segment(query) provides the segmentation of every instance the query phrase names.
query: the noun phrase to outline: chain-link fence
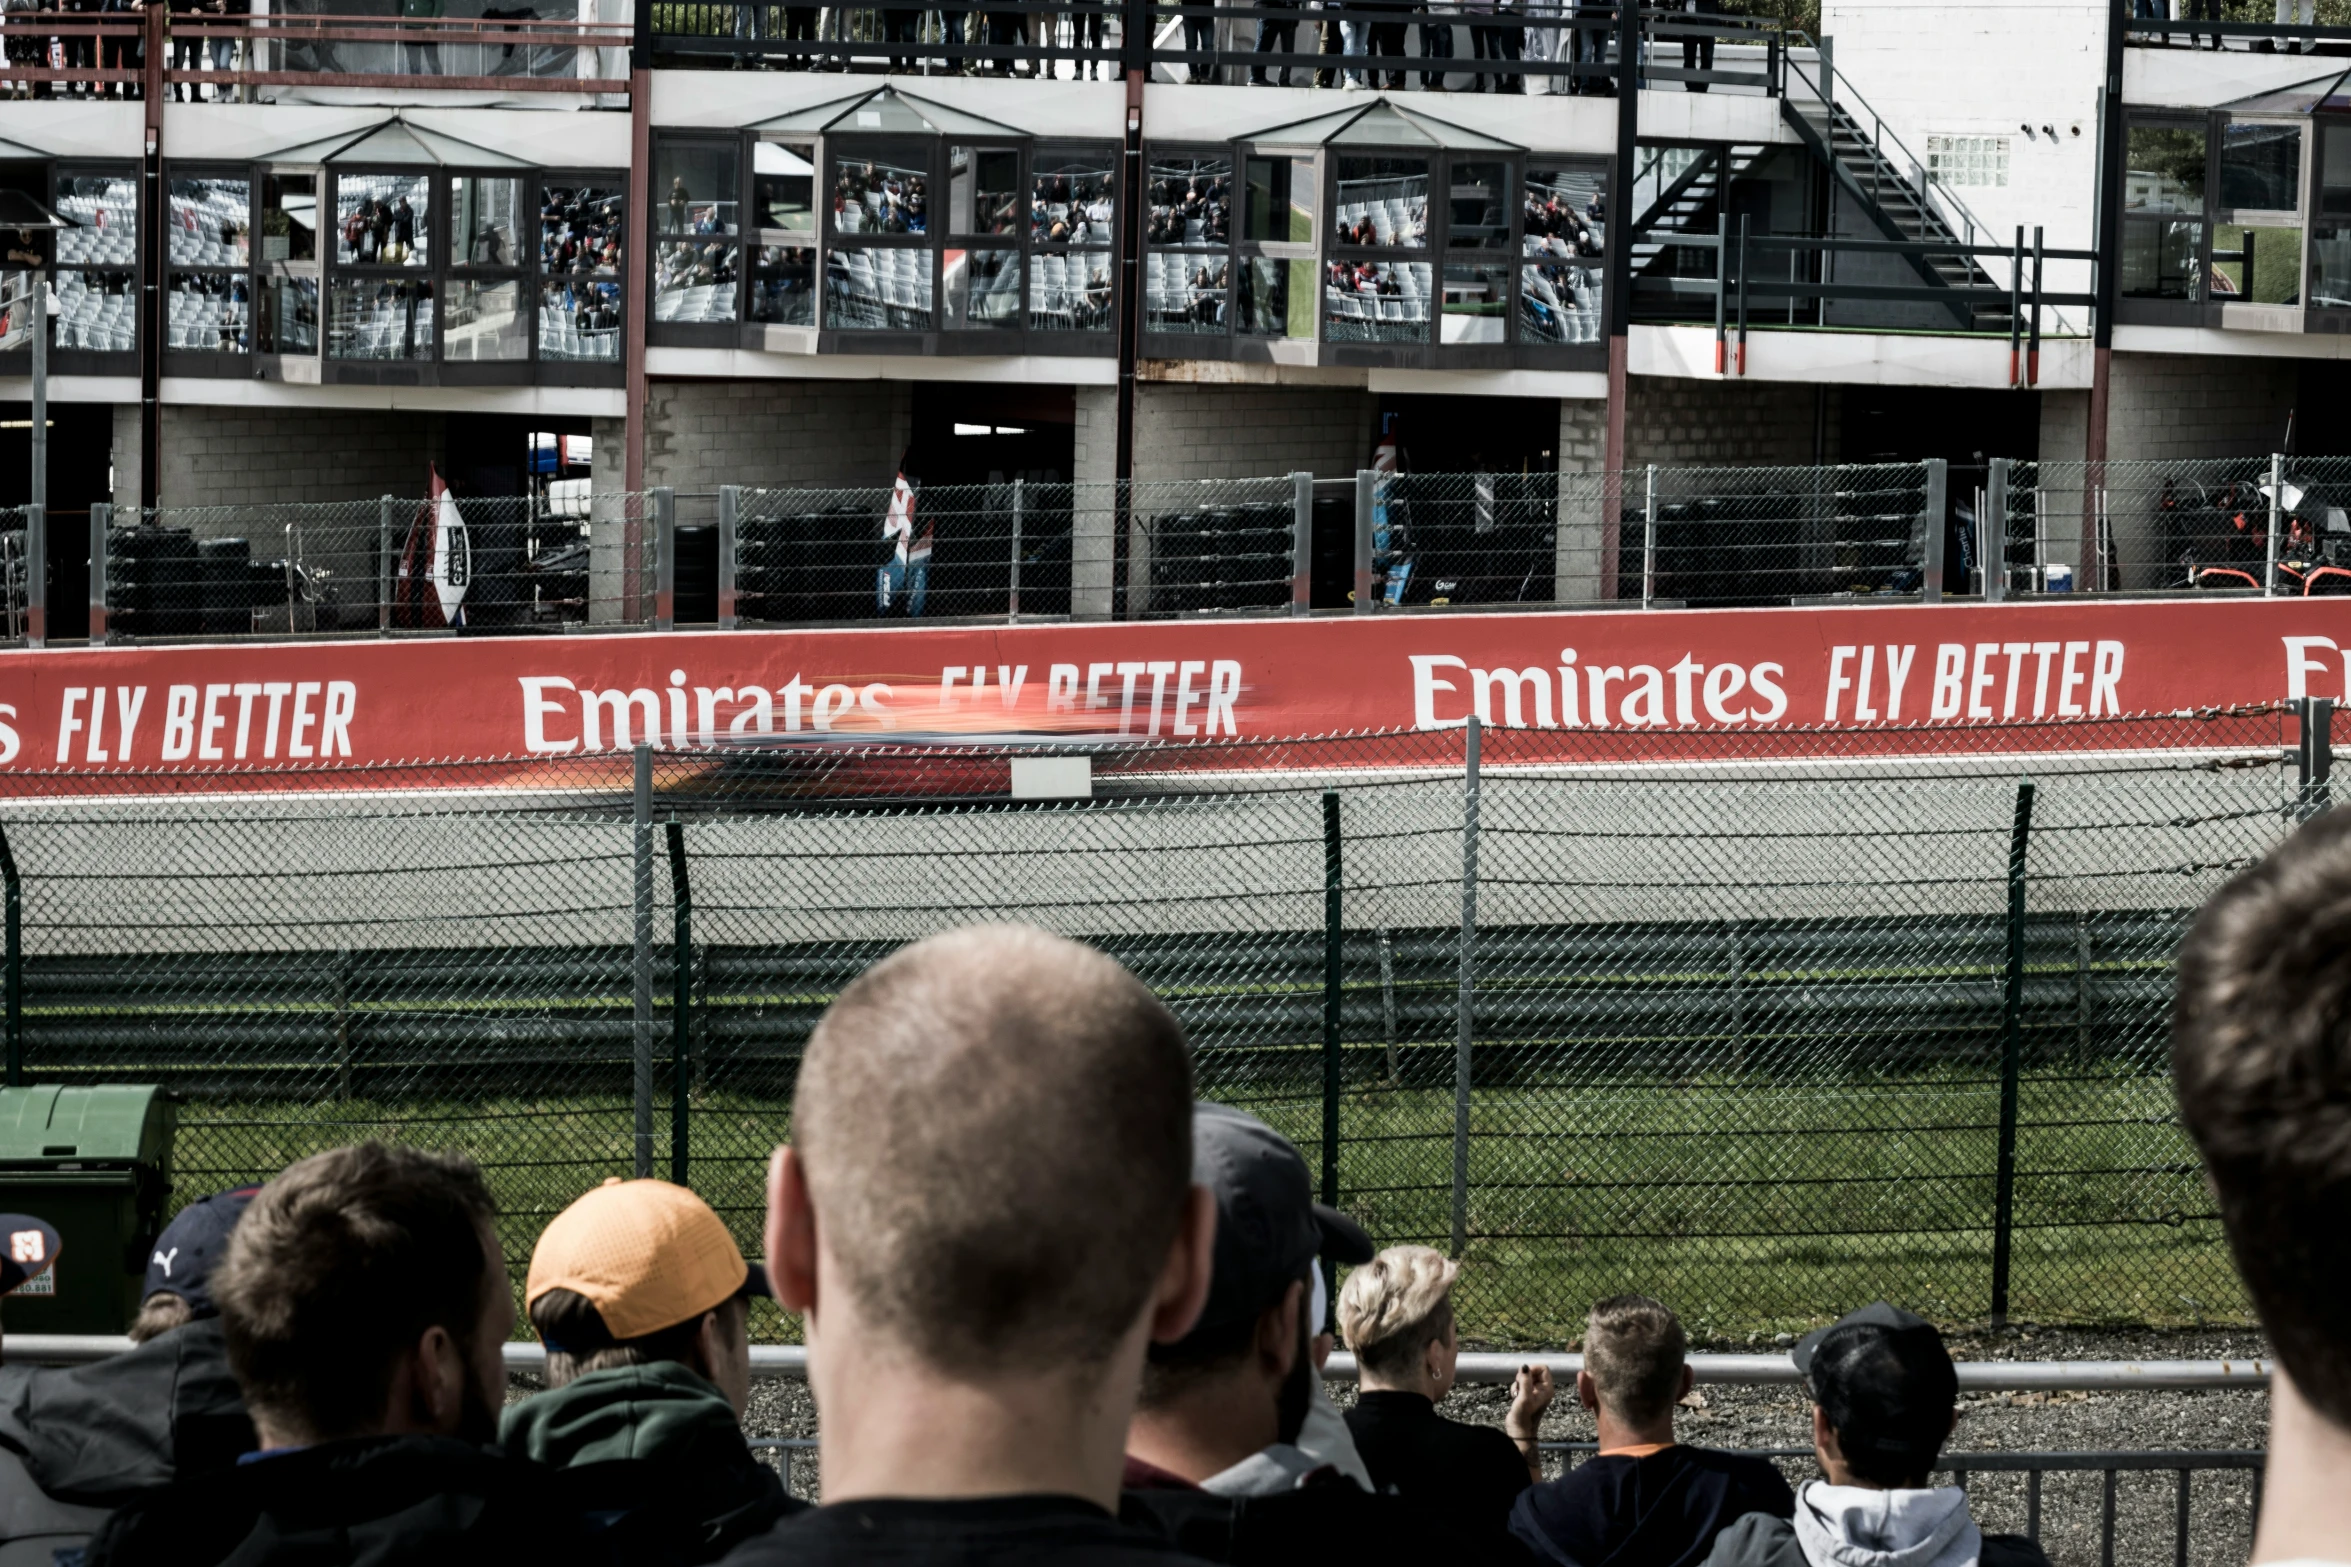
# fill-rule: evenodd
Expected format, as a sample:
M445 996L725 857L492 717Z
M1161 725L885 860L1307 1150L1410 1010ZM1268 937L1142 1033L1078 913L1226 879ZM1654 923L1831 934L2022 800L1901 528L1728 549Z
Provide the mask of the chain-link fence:
M2277 454L2171 461L2018 463L2010 471L2008 552L2010 592L2055 591L2272 593L2288 597L2351 594L2351 459Z
M642 1167L691 1182L756 1249L766 1152L784 1137L798 1055L832 994L896 944L972 920L1025 919L1101 944L1169 1000L1195 1042L1200 1089L1281 1125L1378 1237L1463 1251L1463 1328L1488 1341L1563 1343L1593 1298L1634 1287L1663 1295L1712 1338L1782 1330L1882 1295L1945 1319L1982 1319L2001 1297L2016 1316L2066 1322L2243 1320L2241 1300L2163 1069L2171 952L2199 901L2287 832L2307 802L2287 750L2293 719L2269 710L2198 717L1972 727L1903 737L1802 732L1740 738L1646 731L1486 732L1473 770L1465 730L1298 742L1114 745L1090 751L1090 797L1014 800L1005 751L825 745L648 754L641 816L630 756L184 777L15 775L0 816L24 883L23 1081L159 1081L184 1096L176 1200L267 1175L310 1150L373 1135L468 1150L491 1171L518 1271L546 1218L600 1178ZM2024 919L2009 920L2011 856L2023 842Z
M1617 599L1673 607L1721 607L1784 603L1834 595L1918 594L1923 590L1929 499L1928 464L1910 463L1816 467L1652 468L1616 476L1622 510ZM1577 481L1582 488L1608 482L1609 475Z

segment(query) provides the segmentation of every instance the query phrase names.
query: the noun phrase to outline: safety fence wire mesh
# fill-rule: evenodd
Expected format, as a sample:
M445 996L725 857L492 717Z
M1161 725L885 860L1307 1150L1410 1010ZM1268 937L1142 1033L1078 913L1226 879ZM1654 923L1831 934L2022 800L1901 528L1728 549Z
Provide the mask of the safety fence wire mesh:
M1593 1298L1632 1288L1661 1294L1715 1342L1799 1328L1880 1295L1952 1322L1988 1314L1995 1231L2013 1232L2012 1314L2055 1322L2246 1320L2163 1070L2170 955L2197 903L2300 819L2287 716L2262 711L1881 733L1493 729L1482 734L1471 835L1465 732L1094 747L1090 799L1013 800L1007 750L849 743L653 753L640 840L630 756L185 775L25 774L0 809L24 891L26 1082L158 1082L183 1097L174 1202L269 1175L308 1151L371 1136L469 1152L494 1181L516 1279L546 1218L607 1175L683 1174L757 1254L767 1153L788 1136L791 1088L809 1032L843 984L902 942L977 920L1026 920L1103 946L1169 1001L1194 1041L1200 1093L1265 1115L1323 1171L1325 1115L1337 1118L1338 1198L1382 1240L1463 1248L1462 1329L1489 1343L1568 1343ZM2019 782L2036 787L2027 872L2015 1199L1996 1204L2011 846ZM1341 878L1338 964L1328 962L1326 879L1335 854ZM1672 676L1649 699L1671 716Z
M1554 602L1561 573L1560 534L1563 483L1575 485L1553 472L1528 473L1382 474L1374 482L1374 566L1382 602L1388 605L1449 606Z
M1128 578L1131 618L1270 611L1290 603L1297 559L1295 485L1288 477L1194 481L1135 481L1126 497L1132 528Z
M2267 556L2271 457L2265 456L2102 463L2043 461L2034 466L2043 509L2055 523L2059 560L2077 567L2076 584L2083 589L2131 592L2189 589L2255 591L2262 587ZM2085 505L2099 548L2086 568L2081 562Z
M1927 470L1922 463L1809 467L1627 469L1620 476L1622 526L1616 599L1696 608L1776 604L1828 595L1920 592L1923 576Z
M5 615L0 630L8 639L20 639L26 635L26 611L29 600L30 559L27 547L30 507L0 507L0 615Z

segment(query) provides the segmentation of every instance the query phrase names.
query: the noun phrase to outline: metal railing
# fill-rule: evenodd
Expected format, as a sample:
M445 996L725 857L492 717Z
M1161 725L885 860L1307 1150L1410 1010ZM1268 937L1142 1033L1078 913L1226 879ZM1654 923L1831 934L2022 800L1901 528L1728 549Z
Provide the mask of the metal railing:
M2115 24L2123 30L2125 45L2137 47L2205 47L2263 52L2310 53L2341 52L2337 46L2351 42L2351 26L2332 23L2282 21L2274 0L2151 0L2160 15L2142 14L2148 0L2113 0Z
M935 74L1113 75L1140 68L1160 80L1334 86L1344 82L1386 87L1613 94L1621 74L1617 8L1612 0L1567 0L1475 13L1410 3L1224 3L1167 4L1157 0L1014 0L876 7L793 6L770 0L656 0L651 15L655 53L683 62L716 57L786 69L881 70ZM1642 7L1637 71L1643 85L1774 94L1782 89L1788 34L1775 18Z

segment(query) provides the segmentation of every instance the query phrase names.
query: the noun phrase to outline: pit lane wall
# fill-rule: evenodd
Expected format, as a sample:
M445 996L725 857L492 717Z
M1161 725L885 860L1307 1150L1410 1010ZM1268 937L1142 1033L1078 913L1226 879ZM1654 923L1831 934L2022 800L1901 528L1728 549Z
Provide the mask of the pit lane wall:
M651 744L681 748L774 736L1060 735L1242 739L1463 727L1473 713L1487 726L1577 735L1561 756L1589 760L1595 731L1684 737L1694 757L1719 746L1752 755L1762 734L1864 730L1897 755L1919 731L2008 720L2169 713L2351 692L2351 599L2030 602L2014 604L1240 620L51 649L0 653L0 771L201 771L588 754Z

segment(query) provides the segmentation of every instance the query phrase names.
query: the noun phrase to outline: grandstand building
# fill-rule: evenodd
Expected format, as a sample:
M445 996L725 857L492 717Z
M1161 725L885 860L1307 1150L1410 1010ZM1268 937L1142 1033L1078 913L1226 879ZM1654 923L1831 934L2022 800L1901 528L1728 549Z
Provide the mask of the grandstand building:
M26 419L35 279L55 279L48 366L53 514L421 495L430 464L465 498L525 494L535 434L591 443L590 490L890 485L1353 475L1387 442L1418 470L1576 476L1668 464L1812 465L1940 458L1981 475L1990 459L2093 462L2351 449L2340 358L2351 311L2351 62L2325 28L2144 19L2130 0L1824 0L1817 38L1763 17L1573 0L1494 8L1023 0L1017 8L597 0L547 13L460 0L421 20L390 0L263 0L248 13L7 13L0 181L73 225L6 246L0 394ZM84 629L87 543L65 528L51 540L50 636ZM2076 548L2090 588L2165 588L2164 551ZM1614 597L1613 570L1568 570L1566 534L1535 598ZM0 502L25 498L22 443L0 440Z

